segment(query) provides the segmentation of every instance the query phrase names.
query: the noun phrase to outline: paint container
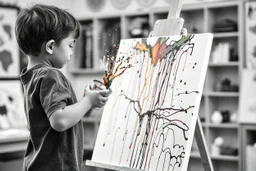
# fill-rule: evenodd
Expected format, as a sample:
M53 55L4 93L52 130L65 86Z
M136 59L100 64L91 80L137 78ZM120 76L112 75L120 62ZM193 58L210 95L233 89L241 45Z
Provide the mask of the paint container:
M91 86L90 84L90 89L93 90L106 90L107 89L101 82L97 80L93 80L93 84Z

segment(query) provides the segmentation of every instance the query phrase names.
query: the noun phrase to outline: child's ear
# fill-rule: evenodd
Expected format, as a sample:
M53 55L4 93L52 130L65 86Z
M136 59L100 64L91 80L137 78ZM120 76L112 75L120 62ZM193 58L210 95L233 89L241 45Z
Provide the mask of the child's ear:
M45 47L47 52L50 54L54 53L53 52L53 50L55 42L54 40L50 40L46 43L46 47Z

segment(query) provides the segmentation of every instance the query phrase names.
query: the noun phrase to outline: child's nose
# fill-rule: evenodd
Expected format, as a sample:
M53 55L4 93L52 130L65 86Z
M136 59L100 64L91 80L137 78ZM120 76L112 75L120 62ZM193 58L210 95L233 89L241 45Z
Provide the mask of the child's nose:
M73 55L74 51L73 53L73 50L70 50L70 55Z

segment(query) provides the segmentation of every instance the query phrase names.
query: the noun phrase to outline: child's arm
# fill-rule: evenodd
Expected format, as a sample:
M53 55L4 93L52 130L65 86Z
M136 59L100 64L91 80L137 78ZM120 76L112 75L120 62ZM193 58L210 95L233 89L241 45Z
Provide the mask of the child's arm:
M76 103L72 105L66 106L65 108L55 111L49 118L52 128L60 132L64 131L72 127L79 122L84 115L93 107L100 107L104 106L107 100L108 100L109 92L108 90L91 90L87 89L86 97L85 95L81 100Z

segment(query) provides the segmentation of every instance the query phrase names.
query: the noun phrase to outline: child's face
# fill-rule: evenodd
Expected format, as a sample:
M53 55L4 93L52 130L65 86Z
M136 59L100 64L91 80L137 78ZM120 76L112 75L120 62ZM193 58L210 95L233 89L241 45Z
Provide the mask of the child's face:
M70 59L73 54L74 47L75 43L75 39L73 35L74 34L70 34L67 38L63 39L59 45L58 47L57 44L54 48L53 53L51 59L52 65L57 68L62 68Z

